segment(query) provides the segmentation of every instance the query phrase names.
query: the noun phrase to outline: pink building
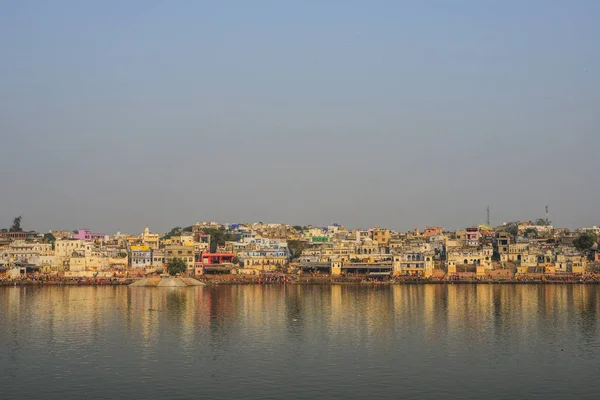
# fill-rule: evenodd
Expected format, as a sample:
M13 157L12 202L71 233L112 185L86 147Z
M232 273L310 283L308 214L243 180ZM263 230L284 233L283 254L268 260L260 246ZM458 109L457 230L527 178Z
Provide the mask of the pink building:
M90 242L96 239L104 240L106 235L103 234L93 233L88 229L78 229L77 232L72 235L72 238L75 239L82 240Z
M468 227L470 228L466 228L466 244L470 246L476 246L479 244L480 234L478 227Z

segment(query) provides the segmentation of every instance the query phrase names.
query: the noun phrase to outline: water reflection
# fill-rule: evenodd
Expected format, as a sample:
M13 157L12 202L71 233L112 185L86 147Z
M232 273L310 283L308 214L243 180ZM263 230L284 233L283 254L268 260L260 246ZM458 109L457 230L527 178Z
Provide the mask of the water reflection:
M180 288L74 287L0 287L0 377L0 385L7 387L8 379L24 379L32 374L46 384L52 384L50 378L69 382L72 378L91 386L91 378L112 380L115 376L141 383L153 382L178 371L172 380L187 379L206 386L214 396L233 383L256 389L257 397L261 386L278 387L279 382L286 382L290 391L298 373L306 380L326 379L330 389L343 390L334 379L350 376L377 382L383 388L401 377L414 380L417 385L428 384L434 373L437 380L450 382L463 379L466 365L471 379L491 373L519 381L519 374L530 374L549 381L563 379L567 372L557 372L547 366L568 363L573 370L570 380L592 379L593 363L600 354L600 343L598 338L600 289L591 285L399 285L395 286L345 285L323 286L229 286ZM40 394L33 388L23 388L22 394ZM476 394L479 389L469 382L464 383ZM159 391L146 393L147 398L157 398ZM403 383L406 390L410 389L413 381Z

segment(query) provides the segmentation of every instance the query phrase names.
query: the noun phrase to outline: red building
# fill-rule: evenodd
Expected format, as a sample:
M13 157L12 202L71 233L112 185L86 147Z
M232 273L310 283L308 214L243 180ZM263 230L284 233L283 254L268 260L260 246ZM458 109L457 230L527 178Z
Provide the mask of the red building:
M203 253L201 257L201 264L206 265L206 264L210 265L228 263L233 263L234 255L233 253Z
M202 275L206 273L229 273L233 266L233 260L236 256L232 253L203 253L200 260L196 262L196 266L195 271L196 275Z

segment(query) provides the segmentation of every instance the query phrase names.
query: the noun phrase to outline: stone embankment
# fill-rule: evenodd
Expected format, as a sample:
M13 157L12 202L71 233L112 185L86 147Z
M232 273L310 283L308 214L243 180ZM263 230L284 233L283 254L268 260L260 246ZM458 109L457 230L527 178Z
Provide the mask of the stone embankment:
M153 277L149 278L144 278L133 283L128 286L133 287L181 287L198 286L202 286L206 284L204 283L192 278L180 277Z

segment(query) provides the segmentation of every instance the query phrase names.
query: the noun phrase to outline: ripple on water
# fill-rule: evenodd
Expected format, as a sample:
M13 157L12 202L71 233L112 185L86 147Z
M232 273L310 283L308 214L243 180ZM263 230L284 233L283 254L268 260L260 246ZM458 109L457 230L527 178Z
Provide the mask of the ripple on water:
M596 361L600 355L599 322L600 289L595 286L465 285L414 285L374 288L366 286L250 286L168 290L130 290L120 287L0 288L0 382L5 398L90 399L130 397L152 399L175 398L240 398L257 399L290 397L295 399L340 398L421 398L426 397L480 399L549 398L592 398L599 390ZM12 385L15 381L36 383L28 385Z

